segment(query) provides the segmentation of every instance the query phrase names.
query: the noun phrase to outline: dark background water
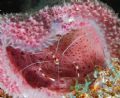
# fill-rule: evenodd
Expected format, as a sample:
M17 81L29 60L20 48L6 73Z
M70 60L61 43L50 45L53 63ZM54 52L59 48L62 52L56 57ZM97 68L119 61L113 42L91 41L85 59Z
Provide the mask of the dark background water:
M0 0L0 10L1 10L0 12L1 14L6 13L14 13L18 12L16 13L23 12L33 9L38 9L42 8L46 5L53 6L53 5L63 3L64 0ZM105 3L106 3L114 9L117 14L118 12L120 17L120 0L99 0L102 1ZM68 1L70 0L66 0L64 1Z

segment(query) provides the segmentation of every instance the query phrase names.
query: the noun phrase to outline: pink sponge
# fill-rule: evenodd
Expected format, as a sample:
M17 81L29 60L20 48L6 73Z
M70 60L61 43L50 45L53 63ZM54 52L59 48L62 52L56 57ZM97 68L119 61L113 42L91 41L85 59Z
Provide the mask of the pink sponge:
M62 6L56 6L52 8L46 8L35 13L29 16L27 15L5 16L1 18L1 22L0 26L1 38L0 36L1 41L0 68L2 75L0 78L2 80L0 82L7 91L14 96L24 96L28 98L39 98L40 95L43 98L58 98L65 94L65 93L69 91L70 86L75 84L76 78L79 83L84 83L86 76L90 74L94 71L95 66L106 66L111 60L111 56L114 57L120 58L120 54L119 50L120 46L119 41L120 43L120 29L119 25L120 23L117 17L112 13L115 13L110 10L104 5L98 2L93 2L89 0L85 2L83 2L70 4Z

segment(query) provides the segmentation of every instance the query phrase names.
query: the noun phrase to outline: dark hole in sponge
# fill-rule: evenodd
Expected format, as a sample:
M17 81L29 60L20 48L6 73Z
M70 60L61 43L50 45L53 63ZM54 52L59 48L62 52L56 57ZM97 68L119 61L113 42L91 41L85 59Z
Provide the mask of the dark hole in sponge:
M83 66L82 69L85 70L85 66Z
M90 64L89 66L88 64L88 68L91 68Z

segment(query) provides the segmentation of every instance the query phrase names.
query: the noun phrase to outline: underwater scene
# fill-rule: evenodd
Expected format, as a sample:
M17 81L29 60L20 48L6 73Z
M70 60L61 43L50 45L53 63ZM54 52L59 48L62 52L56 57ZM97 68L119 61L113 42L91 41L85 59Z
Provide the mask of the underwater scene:
M1 0L0 3L0 98L120 98L120 0Z

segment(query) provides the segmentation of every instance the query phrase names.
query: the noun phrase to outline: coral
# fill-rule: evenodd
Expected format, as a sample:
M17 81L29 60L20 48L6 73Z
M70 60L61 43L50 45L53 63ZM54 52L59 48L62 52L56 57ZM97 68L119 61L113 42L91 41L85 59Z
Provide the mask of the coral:
M112 62L114 70L113 72L113 69L105 68L107 69L101 69L100 67L96 67L96 70L94 72L94 76L96 79L91 81L91 80L87 82L86 80L86 84L89 84L89 86L87 86L87 88L86 92L85 90L84 92L83 89L86 89L85 86L86 87L85 85L83 85L76 83L76 85L72 87L72 93L66 95L67 98L75 98L73 97L78 98L97 98L112 97L119 98L120 94L120 88L119 90L120 84L119 86L120 78L120 73L119 75L120 71L120 60L116 59L117 58L112 58ZM96 73L97 70L97 75Z

